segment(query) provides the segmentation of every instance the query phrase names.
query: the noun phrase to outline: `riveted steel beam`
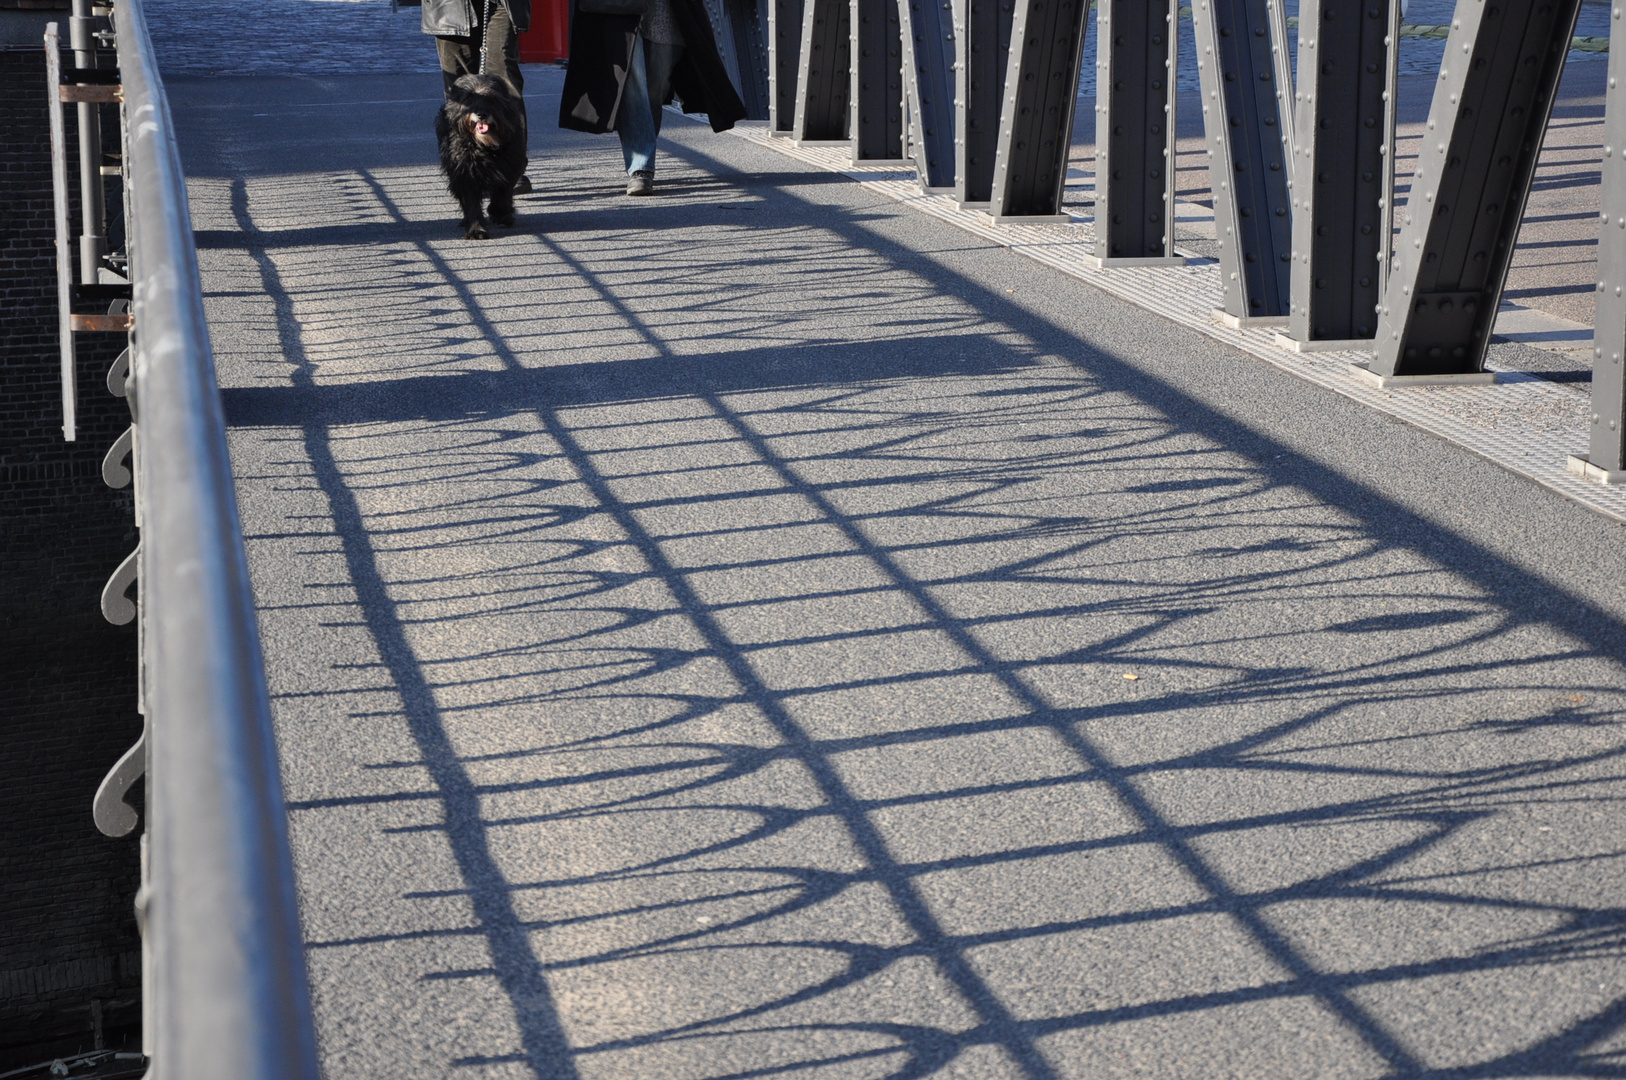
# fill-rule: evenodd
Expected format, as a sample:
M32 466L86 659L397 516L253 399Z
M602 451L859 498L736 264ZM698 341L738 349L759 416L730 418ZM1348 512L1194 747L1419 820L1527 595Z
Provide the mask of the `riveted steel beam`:
M806 0L803 29L794 132L797 140L818 143L847 142L851 136L850 110L851 94L851 18L852 0Z
M1482 368L1544 134L1581 0L1459 0L1438 78L1382 303L1373 373L1383 377L1424 377L1472 374Z
M1626 54L1626 30L1622 30L1623 19L1612 20L1611 47L1608 64L1604 136L1605 152L1602 164L1597 298L1595 319L1590 439L1587 453L1570 458L1571 470L1604 482L1626 483Z
M1283 326L1287 317L1291 264L1288 171L1284 150L1273 53L1273 23L1264 0L1195 0L1193 15L1224 295L1221 317L1238 324L1258 320Z
M1292 163L1292 258L1289 336L1300 348L1359 348L1375 336L1380 286L1386 180L1385 135L1389 127L1387 93L1391 21L1398 27L1398 4L1392 0L1365 0L1358 4L1315 3L1302 6L1299 27L1299 69Z
M1285 0L1266 0L1267 15L1270 21L1270 33L1274 75L1273 81L1279 116L1282 139L1290 159L1292 154L1294 119L1294 81L1293 58L1289 45L1290 29Z
M769 72L766 24L768 20L767 9L772 0L705 0L705 8L714 28L718 50L726 71L737 88L750 120L769 119Z
M851 98L854 104L851 127L853 161L904 163L905 130L901 25L897 0L850 0L852 33Z
M986 206L991 198L1001 111L1016 4L1016 0L953 0L955 13L956 83L954 136L956 153L955 176L955 197L962 206Z
M902 60L911 130L912 151L918 176L923 189L949 189L955 185L955 36L952 0L897 0L901 20Z
M769 14L769 79L770 131L776 134L789 135L794 131L801 63L801 50L806 0L766 0Z
M1061 208L1090 0L1018 0L1015 11L989 210L997 220L1057 218L1066 220Z
M1176 145L1175 140L1179 38L1176 0L1101 0L1097 20L1095 215L1097 265L1185 264L1173 251Z

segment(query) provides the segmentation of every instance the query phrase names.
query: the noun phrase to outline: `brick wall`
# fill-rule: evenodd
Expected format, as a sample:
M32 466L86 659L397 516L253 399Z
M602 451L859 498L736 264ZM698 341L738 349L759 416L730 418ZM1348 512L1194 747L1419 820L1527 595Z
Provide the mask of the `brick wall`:
M0 47L0 586L0 866L0 1072L93 1045L93 1015L100 1012L106 1045L139 1045L139 946L131 906L137 882L137 843L103 837L91 821L91 799L105 772L139 735L134 628L109 626L99 614L100 587L136 542L128 493L109 490L99 479L100 458L130 421L125 404L105 392L105 370L124 342L114 335L82 335L78 356L80 428L76 444L61 439L51 199L43 52L39 47ZM71 107L68 114L70 154L76 146Z

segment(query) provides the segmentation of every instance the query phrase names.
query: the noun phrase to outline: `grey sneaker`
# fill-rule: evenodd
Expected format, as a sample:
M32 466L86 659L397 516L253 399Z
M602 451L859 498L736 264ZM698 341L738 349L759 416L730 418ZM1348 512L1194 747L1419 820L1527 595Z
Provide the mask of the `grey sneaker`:
M652 172L638 171L629 175L629 180L626 192L627 196L653 196L653 182L654 176Z

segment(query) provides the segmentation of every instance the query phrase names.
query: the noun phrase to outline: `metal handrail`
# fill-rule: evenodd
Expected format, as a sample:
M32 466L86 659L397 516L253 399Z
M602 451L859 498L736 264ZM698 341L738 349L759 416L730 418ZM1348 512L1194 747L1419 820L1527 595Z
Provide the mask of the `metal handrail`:
M124 96L133 341L129 397L136 420L135 448L143 695L148 722L147 814L142 899L147 999L145 1040L155 1080L317 1080L319 1075L269 703L182 172L172 120L140 0L115 0L116 42Z

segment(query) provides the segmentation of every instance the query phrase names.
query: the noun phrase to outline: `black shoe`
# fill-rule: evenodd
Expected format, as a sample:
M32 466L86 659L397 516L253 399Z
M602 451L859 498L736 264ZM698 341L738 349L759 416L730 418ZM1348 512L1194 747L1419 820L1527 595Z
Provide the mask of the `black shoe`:
M641 170L629 175L629 182L626 192L627 196L653 196L653 172Z
M515 183L513 191L513 195L525 195L533 192L533 187L532 183L527 175L522 175Z

